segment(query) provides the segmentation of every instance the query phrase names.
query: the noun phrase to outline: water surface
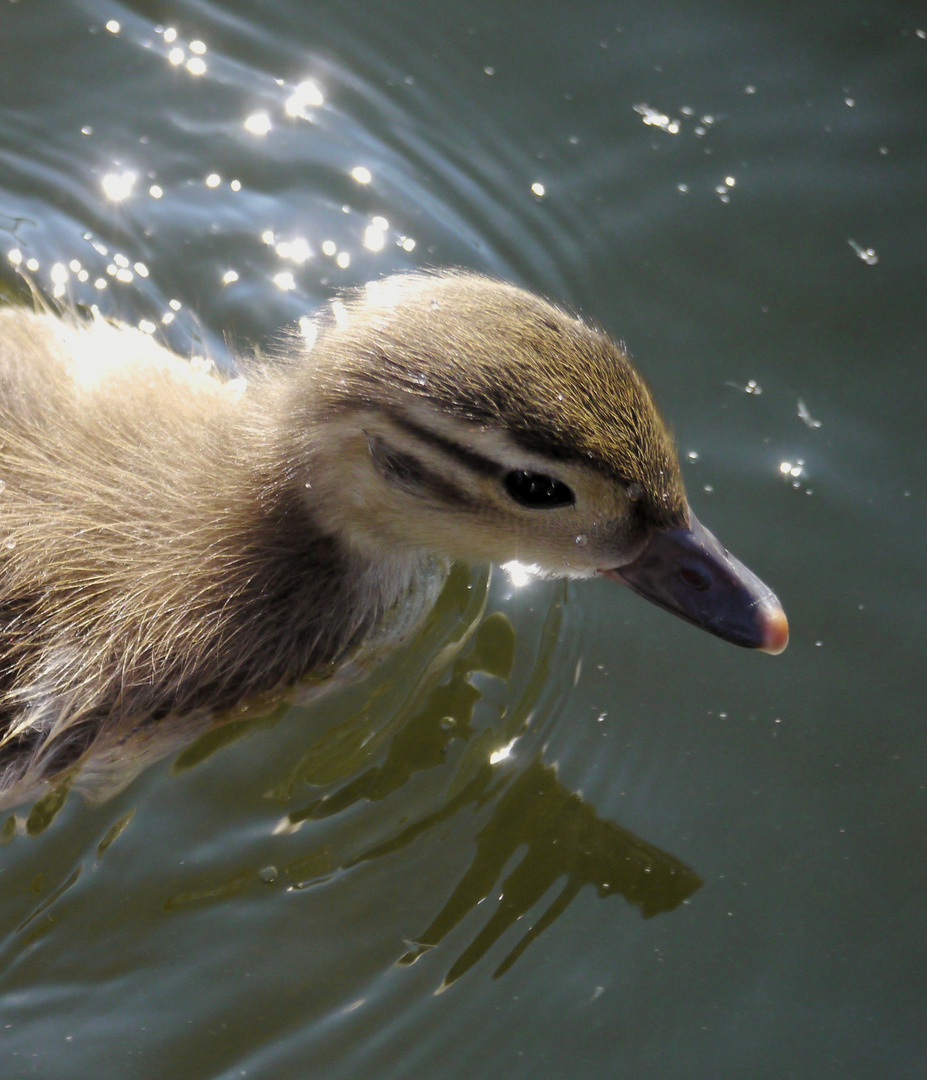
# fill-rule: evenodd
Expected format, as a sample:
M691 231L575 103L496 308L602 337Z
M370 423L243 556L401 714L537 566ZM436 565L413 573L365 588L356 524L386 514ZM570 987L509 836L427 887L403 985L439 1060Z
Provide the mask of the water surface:
M182 351L206 353L226 367L340 289L395 270L455 264L507 277L579 310L628 343L676 430L691 501L702 520L781 594L794 637L782 658L749 654L703 635L607 583L525 585L458 569L428 626L366 680L309 709L283 707L177 753L104 804L26 807L4 827L0 861L0 1055L3 1077L513 1077L900 1078L924 1075L924 412L924 224L927 25L913 5L821 3L784 19L779 5L581 3L118 3L0 4L0 283L14 297L23 271L44 291L147 327Z

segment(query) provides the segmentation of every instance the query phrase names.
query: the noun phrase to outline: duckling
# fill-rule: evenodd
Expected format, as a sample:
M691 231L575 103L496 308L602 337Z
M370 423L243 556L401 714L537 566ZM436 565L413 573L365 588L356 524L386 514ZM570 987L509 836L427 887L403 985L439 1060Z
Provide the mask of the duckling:
M197 714L214 714L344 660L405 599L428 566L456 560L527 563L543 576L610 577L674 613L734 643L778 654L789 640L786 620L777 598L698 522L688 505L672 440L648 389L623 348L574 316L517 287L470 273L436 272L392 276L342 298L240 377L228 379L171 353L137 330L16 309L0 310L0 786L57 775L101 742Z

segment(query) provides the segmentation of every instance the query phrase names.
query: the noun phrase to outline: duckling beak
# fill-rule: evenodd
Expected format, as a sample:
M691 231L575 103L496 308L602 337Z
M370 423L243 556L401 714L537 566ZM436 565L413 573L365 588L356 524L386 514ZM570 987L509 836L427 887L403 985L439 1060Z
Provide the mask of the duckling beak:
M630 564L604 572L605 576L625 584L645 598L688 621L732 643L777 655L786 649L789 637L787 620L779 600L763 582L724 548L708 529L703 527L690 509L690 528L655 532L641 554Z

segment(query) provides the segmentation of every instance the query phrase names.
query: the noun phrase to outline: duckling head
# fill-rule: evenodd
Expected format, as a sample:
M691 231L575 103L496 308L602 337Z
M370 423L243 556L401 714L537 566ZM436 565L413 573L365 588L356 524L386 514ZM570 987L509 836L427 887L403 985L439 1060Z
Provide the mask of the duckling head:
M284 439L291 452L288 468L321 524L370 559L385 551L430 552L470 561L521 562L542 575L584 577L601 574L625 584L653 602L729 641L776 654L789 640L785 616L773 592L725 550L689 509L672 438L646 385L622 347L570 314L516 287L470 274L442 273L389 277L334 305L321 324L311 326L310 354L293 373Z

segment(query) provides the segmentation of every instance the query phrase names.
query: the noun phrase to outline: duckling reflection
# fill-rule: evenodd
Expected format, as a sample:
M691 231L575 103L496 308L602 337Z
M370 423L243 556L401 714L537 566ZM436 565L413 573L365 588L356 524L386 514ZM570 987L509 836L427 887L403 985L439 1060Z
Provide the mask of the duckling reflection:
M491 818L477 838L477 854L447 902L398 963L406 966L437 945L489 895L515 855L521 859L502 881L498 904L487 922L448 970L440 989L448 987L482 958L494 943L560 883L561 887L546 909L494 971L493 978L500 978L565 910L585 885L595 888L600 898L622 896L646 918L674 910L700 887L703 880L683 863L614 823L598 817L593 807L558 783L555 769L537 758L501 797ZM412 839L411 831L396 841L397 845ZM485 794L467 791L471 800Z
M446 679L430 690L421 709L408 718L400 711L398 724L389 726L391 736L384 761L366 768L352 780L332 792L288 813L289 826L334 815L359 801L381 801L402 787L415 772L442 765L454 740L470 741L474 734L472 723L474 708L482 695L471 680L475 670L508 680L514 659L515 641L512 626L503 614L497 611L481 622L475 633L475 651L467 651L455 660ZM367 750L371 741L368 725L358 726L353 716L343 724L344 739L339 731L331 732L306 753L289 779L274 792L280 799L300 785L325 783L325 773L331 775L333 762L338 773L349 771L351 762L370 758L369 749L363 756L350 753L352 748ZM515 737L525 721L524 705L537 699L532 686L518 708L507 715L503 730ZM489 758L485 735L497 742L501 734L487 729L474 745L481 767ZM329 747L336 746L334 763ZM559 616L559 604L552 611Z
M776 597L696 521L687 504L674 448L649 392L622 349L572 316L520 289L470 274L438 273L391 277L334 303L308 336L290 338L280 356L252 366L247 379L225 380L171 354L137 331L14 310L0 311L0 619L4 628L0 657L0 788L19 793L93 753L130 754L136 743L155 753L158 730L195 730L194 721L341 663L445 560L522 561L551 576L610 576L686 619L737 644L779 653L788 641L785 618Z
M304 785L321 789L325 794L288 813L275 833L309 842L309 850L279 868L279 882L292 891L322 887L338 873L379 858L401 859L403 850L432 836L453 819L466 831L474 827L475 854L443 906L396 961L406 967L438 947L458 924L474 917L493 893L501 893L486 921L447 969L439 990L456 981L548 896L553 898L493 972L494 979L503 975L588 885L603 899L620 895L646 918L674 910L700 887L702 879L680 861L599 815L579 794L568 791L535 751L494 767L492 747L534 731L536 746L543 723L538 714L549 662L556 654L561 627L562 602L549 608L538 642L537 655L526 684L514 693L512 676L516 647L514 629L504 614L495 611L481 621L471 636L464 634L449 672L413 709L400 704L373 764L369 748L373 734L365 708L342 721L317 740L271 797L287 804ZM403 808L396 830L376 840L375 813L366 827L319 839L315 830L300 830L301 823L333 817L361 804L379 803L405 787L414 775L431 770L445 778L438 803L396 795ZM164 900L164 911L228 899L269 879L254 868L175 893ZM482 694L474 675L488 675L509 684L500 720L485 728L473 714Z

